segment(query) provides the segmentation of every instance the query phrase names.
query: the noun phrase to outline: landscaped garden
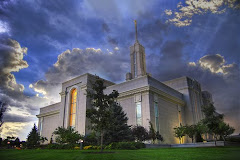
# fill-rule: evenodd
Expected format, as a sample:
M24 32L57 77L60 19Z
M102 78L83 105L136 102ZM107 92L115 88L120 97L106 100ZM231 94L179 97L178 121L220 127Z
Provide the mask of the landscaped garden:
M238 160L240 157L240 147L213 147L209 148L169 148L151 149L129 150L107 150L114 153L99 153L99 151L93 150L49 150L45 149L33 150L16 150L10 149L6 150L0 150L0 159L3 160L45 160L57 160L55 159L62 160L79 160L77 159L86 160L143 160L141 159L148 160L189 160L187 159L196 160ZM96 152L96 154L90 153L88 152Z

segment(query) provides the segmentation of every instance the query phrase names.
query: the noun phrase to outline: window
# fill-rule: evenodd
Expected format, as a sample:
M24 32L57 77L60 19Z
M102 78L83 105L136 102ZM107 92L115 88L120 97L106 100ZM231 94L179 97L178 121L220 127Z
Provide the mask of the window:
M39 123L39 131L40 137L42 135L42 131L43 121L43 117L41 117L39 121L40 125Z
M137 54L136 56L137 53L135 51L134 56L134 76L136 79L137 75Z
M179 126L181 126L182 122L181 113L181 111L178 111L179 122Z
M71 98L70 113L70 121L69 125L72 127L75 127L76 111L76 107L77 95L77 90L75 89L73 89L71 93Z
M142 117L141 106L141 102L137 102L136 105L136 121L137 125L142 125Z
M158 102L154 102L154 106L155 118L155 123L156 131L159 131L159 113L158 106Z

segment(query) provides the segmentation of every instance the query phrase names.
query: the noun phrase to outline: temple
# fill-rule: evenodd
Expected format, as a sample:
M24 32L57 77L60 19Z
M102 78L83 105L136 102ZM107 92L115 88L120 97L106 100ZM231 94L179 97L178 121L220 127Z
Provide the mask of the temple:
M149 130L149 121L151 121L156 131L158 131L163 136L164 141L160 143L171 144L179 143L179 141L174 135L174 127L189 124L187 125L195 124L200 121L203 117L201 106L212 101L212 97L210 93L206 91L202 91L200 83L189 77L183 77L163 82L158 81L147 72L145 54L145 48L139 42L137 38L137 23L135 20L135 43L130 47L131 69L130 73L126 73L126 81L116 84L110 81L103 79L106 87L104 93L110 93L114 90L119 91L119 96L117 100L123 108L128 118L128 124L133 126L140 125ZM86 109L91 107L90 99L85 94L87 89L91 88L91 83L97 78L94 75L87 73L62 83L61 102L41 108L38 117L39 121L38 126L40 135L46 137L50 140L53 132L58 126L68 127L69 126L74 127L81 135L86 135L92 132L88 129L89 121L86 117ZM189 138L182 139L182 143L190 142Z

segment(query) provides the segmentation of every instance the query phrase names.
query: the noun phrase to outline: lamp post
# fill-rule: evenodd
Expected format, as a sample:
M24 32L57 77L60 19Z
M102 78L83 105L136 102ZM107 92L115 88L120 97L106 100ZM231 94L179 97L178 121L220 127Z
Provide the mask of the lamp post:
M82 139L78 140L80 141L80 148L82 151L83 147L83 140Z

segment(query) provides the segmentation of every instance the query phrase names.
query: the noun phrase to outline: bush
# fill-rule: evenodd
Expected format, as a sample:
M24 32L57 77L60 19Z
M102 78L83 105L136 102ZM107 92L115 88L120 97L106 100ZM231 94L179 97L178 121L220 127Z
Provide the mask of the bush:
M133 142L131 143L135 143L134 144L137 149L146 148L145 144L140 142Z
M102 147L98 146L94 146L91 145L87 146L86 146L82 149L87 150L98 150Z
M133 150L143 148L145 148L145 144L140 142L119 142L115 143L112 143L105 147L105 149L118 149L122 150L120 149Z
M240 137L229 136L231 137L227 137L226 140L227 141L232 142L236 142L240 143Z
M75 147L79 147L79 145L75 144L49 144L47 147L47 149L75 149Z

